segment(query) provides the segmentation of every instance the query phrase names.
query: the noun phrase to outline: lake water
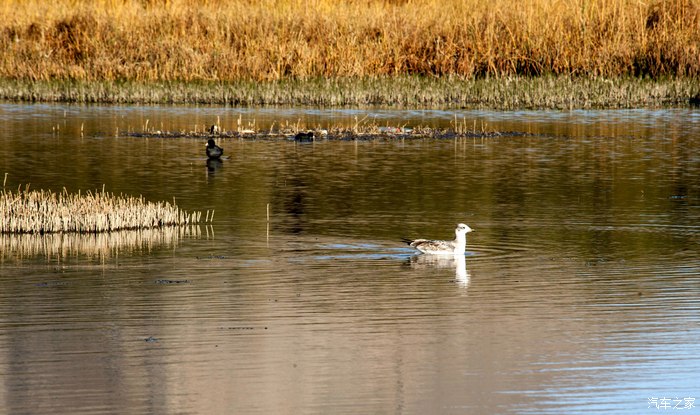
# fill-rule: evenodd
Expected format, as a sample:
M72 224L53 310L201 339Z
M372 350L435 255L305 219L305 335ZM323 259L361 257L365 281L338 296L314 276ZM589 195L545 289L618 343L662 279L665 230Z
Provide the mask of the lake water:
M0 234L0 412L11 414L99 414L122 413L185 414L337 414L352 413L451 414L615 414L700 413L700 298L700 111L691 109L548 112L337 110L0 104L0 176L7 172L6 189L30 183L32 189L102 190L176 202L185 210L215 210L213 225L94 236L58 235L39 237ZM481 139L330 141L302 144L281 140L224 139L225 161L207 166L203 139L130 138L123 133L142 129L191 130L215 123L218 116L225 130L239 125L267 128L286 123L325 127L362 121L391 125L447 127L456 120L483 129L530 132L530 136ZM472 226L464 258L420 256L401 242L401 237L450 239L458 222Z

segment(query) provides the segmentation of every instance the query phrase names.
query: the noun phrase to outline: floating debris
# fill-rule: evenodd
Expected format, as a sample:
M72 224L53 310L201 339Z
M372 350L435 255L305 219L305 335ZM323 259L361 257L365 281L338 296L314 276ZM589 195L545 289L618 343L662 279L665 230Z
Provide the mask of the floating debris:
M199 260L204 260L223 259L227 259L227 257L222 255L210 255L204 257L196 256L196 259Z
M405 134L412 133L413 129L412 128L402 127L382 126L378 127L378 128L381 133L390 134Z
M248 331L257 330L261 329L259 328L261 327L245 326L230 326L228 327L219 327L220 329L225 330ZM262 328L264 330L268 330L268 329L267 325Z
M200 222L201 212L189 213L168 202L148 202L142 196L138 197L111 194L104 191L70 194L65 189L59 194L44 190L30 191L28 184L23 191L20 187L16 192L3 190L0 199L0 233L30 233L41 234L66 232L89 233L98 233L125 230L134 230L195 224Z
M49 281L47 282L42 282L34 284L35 287L50 287L63 286L67 284L67 282L61 281Z
M187 284L191 282L188 280L175 280L163 279L159 279L154 282L157 284Z

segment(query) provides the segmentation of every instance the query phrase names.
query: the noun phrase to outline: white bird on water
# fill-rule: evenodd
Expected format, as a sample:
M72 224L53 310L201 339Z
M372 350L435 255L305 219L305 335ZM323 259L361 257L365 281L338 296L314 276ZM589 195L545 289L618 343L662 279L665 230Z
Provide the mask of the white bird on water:
M451 241L439 240L429 240L425 239L405 240L410 246L426 254L449 255L464 255L466 248L466 234L473 231L468 225L461 223L457 225L455 232L455 240Z

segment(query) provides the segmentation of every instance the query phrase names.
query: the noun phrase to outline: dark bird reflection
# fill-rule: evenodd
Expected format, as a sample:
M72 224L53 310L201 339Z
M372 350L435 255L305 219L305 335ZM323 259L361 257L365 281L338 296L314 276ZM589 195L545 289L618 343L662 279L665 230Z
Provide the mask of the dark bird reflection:
M208 174L212 174L217 173L215 172L223 167L223 163L224 162L219 159L207 159L206 163L207 169Z
M300 177L292 177L288 183L288 192L284 202L284 208L286 212L291 220L287 227L288 232L295 234L299 234L303 232L306 226L306 209L307 205L306 184Z

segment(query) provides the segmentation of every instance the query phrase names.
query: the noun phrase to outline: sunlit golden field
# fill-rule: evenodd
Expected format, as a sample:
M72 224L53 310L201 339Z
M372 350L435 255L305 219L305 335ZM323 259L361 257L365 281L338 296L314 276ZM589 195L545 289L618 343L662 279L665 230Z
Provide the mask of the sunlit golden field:
M534 76L692 78L700 75L700 0L573 0L509 0L491 1L469 0L363 1L303 0L223 1L187 0L105 0L83 1L59 0L6 0L0 4L0 79L24 81L235 82L347 78L356 79L414 76L447 79L478 79L495 77Z
M636 0L507 0L493 1L467 0L370 1L296 0L229 1L167 0L162 1L114 0L76 1L64 0L5 0L0 7L0 39L3 52L0 77L35 79L226 80L244 79L263 80L286 78L365 76L406 74L475 76L492 75L590 74L607 76L622 75L698 75L700 71L700 8L697 1L683 0L640 1Z

